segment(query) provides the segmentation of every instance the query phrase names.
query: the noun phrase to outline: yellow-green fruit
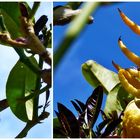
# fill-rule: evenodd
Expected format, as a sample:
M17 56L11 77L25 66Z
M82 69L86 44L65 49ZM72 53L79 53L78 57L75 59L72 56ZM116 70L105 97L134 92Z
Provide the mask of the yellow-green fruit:
M126 138L140 138L140 107L139 109L137 105L136 105L139 101L136 103L135 102L133 99L127 106L124 112L123 123L123 137Z

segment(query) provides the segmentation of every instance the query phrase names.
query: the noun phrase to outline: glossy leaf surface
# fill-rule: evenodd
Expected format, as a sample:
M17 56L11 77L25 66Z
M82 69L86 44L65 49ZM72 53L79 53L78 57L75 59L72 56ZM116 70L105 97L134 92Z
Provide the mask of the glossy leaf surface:
M20 24L20 17L21 15L19 7L19 3L17 2L0 2L0 6L1 14L3 15L5 24L7 28L10 33L12 38L16 38L20 36L21 36L21 33L22 35L20 28L19 30Z
M27 95L33 94L33 90L35 90L36 81L37 77L37 75L32 72L29 68L20 61L18 61L11 71L8 78L6 86L6 94L8 102L9 105L13 113L21 120L27 122L28 120L32 120L33 114L33 100L31 99L25 102L24 99L24 97L29 96ZM36 63L36 61L34 57L32 57L30 58L33 63Z
M72 112L63 105L59 103L58 102L59 117L61 120L61 124L62 122L65 123L65 125L64 127L67 126L67 131L68 137L74 138L78 138L79 136L79 124L76 118ZM63 124L61 125L63 126ZM66 124L67 123L67 125Z
M100 86L98 86L93 92L92 94L88 99L86 103L87 109L87 116L89 128L93 128L93 126L95 123L97 119L101 108L103 96L103 88Z

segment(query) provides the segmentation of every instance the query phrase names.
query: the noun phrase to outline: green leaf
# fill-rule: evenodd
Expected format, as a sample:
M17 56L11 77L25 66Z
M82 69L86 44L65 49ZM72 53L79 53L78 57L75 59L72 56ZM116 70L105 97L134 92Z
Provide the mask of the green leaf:
M35 90L36 81L37 79L37 75L32 72L28 67L19 60L13 68L10 73L7 81L6 88L6 94L8 102L9 105L13 113L21 120L27 122L28 120L32 120L33 114L33 112L37 110L34 110L33 109L33 99L31 99L25 102L23 99L27 96L31 94L32 93L33 95L33 90ZM34 57L31 57L30 59L33 63L37 63Z
M108 115L114 113L112 112L117 112L118 116L120 113L120 112L124 110L128 102L133 99L133 97L125 91L123 87L122 88L121 84L119 84L113 89L112 90L109 94L108 94L105 107L104 111L107 116L110 116Z
M20 23L19 18L20 20L20 12L18 2L0 2L0 6L1 14L3 15L5 24L12 37L15 38L21 35L21 33L19 29Z
M66 137L63 132L61 125L58 118L54 118L53 121L53 138L66 138Z
M133 95L129 93L121 86L119 90L117 95L117 99L120 103L120 104L123 109L124 110L129 102L134 99L134 96Z
M119 79L117 74L112 71L111 71L99 64L92 60L89 60L83 64L82 65L82 72L85 78L88 82L90 84L94 87L98 87L96 86L101 85L104 87L106 93L110 92L118 83L120 83Z
M4 20L6 27L10 33L12 38L14 39L22 35L22 32L20 28L20 23L21 25L20 21L21 13L20 14L19 3L17 2L0 2L0 11L2 16L3 14ZM29 7L27 3L25 3L25 4L29 11Z

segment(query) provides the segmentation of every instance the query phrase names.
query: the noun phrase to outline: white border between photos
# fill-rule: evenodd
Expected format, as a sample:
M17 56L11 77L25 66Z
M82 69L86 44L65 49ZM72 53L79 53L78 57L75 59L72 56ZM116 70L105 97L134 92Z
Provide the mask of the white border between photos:
M80 1L87 2L140 2L140 0L133 0L135 1L131 0L25 0L25 2L36 2L34 1L39 2L79 2L77 1L82 2ZM20 2L20 0L7 0L9 1L4 0L0 0L0 2L18 2L16 1Z

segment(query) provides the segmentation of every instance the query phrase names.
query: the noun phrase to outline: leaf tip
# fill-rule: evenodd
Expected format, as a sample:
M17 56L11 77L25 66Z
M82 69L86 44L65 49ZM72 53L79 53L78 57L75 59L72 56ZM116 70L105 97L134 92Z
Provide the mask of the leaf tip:
M121 8L117 8L120 14L121 13L123 12L119 9Z

